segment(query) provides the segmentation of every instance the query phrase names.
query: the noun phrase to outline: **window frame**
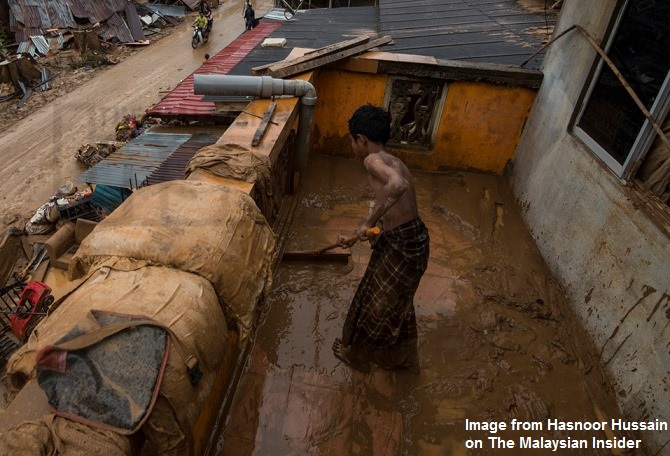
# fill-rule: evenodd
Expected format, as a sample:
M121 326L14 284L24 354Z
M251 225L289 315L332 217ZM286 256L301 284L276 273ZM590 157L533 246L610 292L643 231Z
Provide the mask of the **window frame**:
M400 80L419 83L424 82L432 83L440 86L441 93L433 107L430 124L430 144L424 145L410 142L406 143L397 142L393 140L389 140L388 147L392 149L402 148L409 151L426 152L432 151L436 141L447 97L447 93L449 89L449 81L436 78L423 76L412 77L401 75L390 75L387 80L382 105L389 112L391 112L390 103L392 99L393 87L395 81Z
M631 181L641 162L644 158L656 136L652 123L646 117L623 164L620 163L583 129L579 125L603 69L607 64L598 54L594 63L596 69L585 83L586 92L579 105L579 109L574 121L572 131L612 172L625 181ZM670 109L670 68L649 111L658 125L662 124ZM627 9L632 0L624 0L617 13L610 33L604 51L608 55L615 40Z

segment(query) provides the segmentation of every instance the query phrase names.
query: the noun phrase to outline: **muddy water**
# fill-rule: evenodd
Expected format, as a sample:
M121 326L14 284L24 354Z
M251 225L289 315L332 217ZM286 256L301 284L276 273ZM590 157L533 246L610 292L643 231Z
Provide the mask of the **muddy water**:
M348 306L370 255L368 244L355 244L349 264L310 262L281 263L276 273L274 287L262 319L246 371L243 375L224 429L219 433L216 455L291 454L432 455L495 454L488 436L514 440L517 449L508 453L547 454L549 450L518 449L519 437L554 439L588 439L589 449L571 449L570 454L623 454L590 448L591 438L607 439L605 431L548 431L547 420L594 422L619 416L611 390L589 342L570 313L563 293L545 266L502 177L467 173L428 174L414 171L420 213L431 233L431 261L415 297L419 333L420 375L374 369L368 375L354 371L335 358L330 348L335 338L339 337ZM334 242L339 234L350 234L368 208L371 195L361 163L351 160L321 156L310 158L310 168L301 191L286 250L316 249ZM480 422L506 422L508 430L494 432L465 430L465 420ZM528 423L540 423L542 430L526 431L508 429L513 418ZM466 449L467 440L481 440L483 449Z

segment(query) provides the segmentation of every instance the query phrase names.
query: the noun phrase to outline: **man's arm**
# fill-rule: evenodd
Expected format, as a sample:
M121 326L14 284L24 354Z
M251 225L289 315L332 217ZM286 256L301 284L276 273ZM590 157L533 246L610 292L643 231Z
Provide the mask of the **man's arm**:
M363 239L367 230L375 226L380 219L395 205L402 196L409 189L409 184L399 171L386 163L376 154L370 154L365 159L363 163L370 175L371 179L371 184L375 195L373 206L369 214L356 230L356 235Z

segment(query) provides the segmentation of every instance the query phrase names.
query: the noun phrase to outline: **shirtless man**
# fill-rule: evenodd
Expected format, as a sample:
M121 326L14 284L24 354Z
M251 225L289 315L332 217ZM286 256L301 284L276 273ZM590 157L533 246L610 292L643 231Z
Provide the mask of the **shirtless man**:
M342 339L335 339L333 350L336 357L360 371L369 372L372 363L386 369L408 368L417 374L419 370L417 346L418 337L413 302L413 298L421 278L427 266L429 251L429 238L428 231L418 215L415 190L410 171L401 160L385 151L385 145L390 135L391 117L384 109L367 104L356 110L349 122L349 129L352 148L357 158L361 159L369 175L374 197L373 205L368 215L354 231L359 240L366 240L365 233L371 228L380 224L383 231L374 242L372 256L354 297L344 324Z

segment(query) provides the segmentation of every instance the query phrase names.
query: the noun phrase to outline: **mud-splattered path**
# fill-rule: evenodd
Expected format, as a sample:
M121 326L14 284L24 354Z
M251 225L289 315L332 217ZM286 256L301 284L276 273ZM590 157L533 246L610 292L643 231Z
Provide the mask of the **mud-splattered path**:
M0 196L0 227L11 224L19 217L28 218L68 179L83 188L84 184L75 180L85 170L85 166L75 158L75 153L83 144L114 139L116 125L128 113L141 117L147 108L156 103L170 90L202 65L204 54L215 55L244 32L242 13L244 0L227 0L214 10L215 21L212 36L207 44L194 50L191 46L192 14L170 31L170 35L153 44L118 64L105 70L76 90L44 106L30 116L7 128L0 126L0 179L2 192ZM254 5L259 16L272 10L273 0L258 0Z
M465 450L465 439L482 439L487 449L489 435L518 440L521 435L536 438L607 438L603 432L547 432L500 432L493 434L464 430L464 421L509 421L546 422L549 417L567 421L594 421L619 415L614 400L590 346L568 311L562 292L550 275L522 221L503 178L469 173L433 174L414 172L421 215L431 233L431 260L415 298L419 330L420 375L374 369L369 375L353 371L333 356L331 344L339 336L348 306L369 257L369 245L356 244L350 265L305 262L281 263L246 372L242 378L225 428L218 437L218 455L291 454L431 455L492 454L497 450ZM368 207L370 197L367 179L359 162L322 156L310 158L310 168L302 189L287 250L315 249L333 243L339 234L350 234ZM573 450L570 454L600 454L595 450ZM545 450L524 450L524 454L547 454Z

